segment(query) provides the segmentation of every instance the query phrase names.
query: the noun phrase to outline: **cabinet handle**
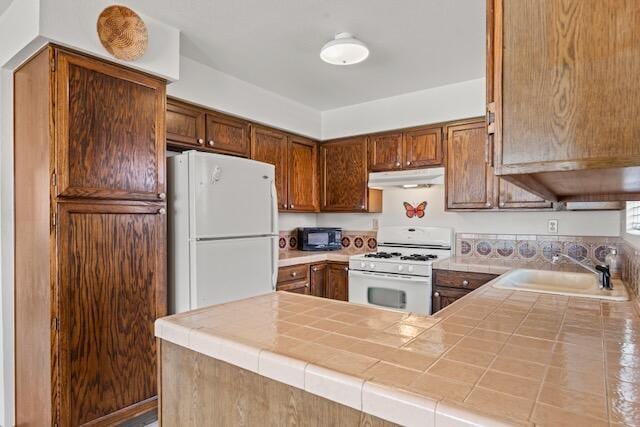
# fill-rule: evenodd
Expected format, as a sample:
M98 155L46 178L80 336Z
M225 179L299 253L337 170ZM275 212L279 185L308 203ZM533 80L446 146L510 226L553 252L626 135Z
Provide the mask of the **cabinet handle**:
M466 280L463 280L462 285L463 287L467 287L469 284L470 283Z
M166 210L165 208L161 208L158 210L158 214L162 215L166 214Z
M214 146L214 142L213 140L209 140L208 143L209 146L212 147Z
M166 199L166 193L159 193L158 196L159 199L162 200Z
M348 267L344 267L344 270L347 271L350 269Z
M407 161L406 164L407 166L411 165L411 161Z
M361 209L363 209L363 210L367 207L364 205L365 204L361 205Z
M304 285L306 286L304 287L309 288L310 286L310 284L308 283Z
M287 208L287 204L286 203L282 205L283 208Z
M312 270L313 272L317 272L318 268L317 270L317 267L313 267Z
M440 293L439 292L435 292L434 295L434 297L440 297Z
M204 145L204 139L202 138L198 138L197 141L198 145Z
M399 162L396 162L395 166L398 167L402 164L398 161Z
M295 271L291 273L292 278L293 277L296 277L297 275L297 271L296 273Z
M292 210L294 207L294 205L292 204L289 206Z

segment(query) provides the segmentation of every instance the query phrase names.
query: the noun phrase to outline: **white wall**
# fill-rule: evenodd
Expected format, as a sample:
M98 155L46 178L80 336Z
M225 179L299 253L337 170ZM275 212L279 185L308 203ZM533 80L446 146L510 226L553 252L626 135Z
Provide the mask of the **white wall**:
M313 227L317 226L317 215L313 213L282 213L282 211L279 215L279 231L290 231L297 228L302 227Z
M322 139L330 139L339 137L440 122L485 115L485 78L473 80L424 90L345 107L322 112Z
M249 119L253 121L284 129L314 138L321 138L321 117L320 112L304 105L231 76L188 58L181 56L180 67L180 80L169 85L168 90L169 95L207 107L222 111Z
M444 186L440 185L427 189L386 189L383 194L383 213L366 215L356 214L318 214L318 225L337 225L349 229L371 229L372 221L379 218L379 226L400 225L441 226L454 228L456 232L466 232L500 234L547 234L547 219L559 219L559 235L598 236L620 236L620 215L619 211L564 212L444 212ZM410 219L406 217L403 205L404 200L414 205L427 200L426 216L421 219Z

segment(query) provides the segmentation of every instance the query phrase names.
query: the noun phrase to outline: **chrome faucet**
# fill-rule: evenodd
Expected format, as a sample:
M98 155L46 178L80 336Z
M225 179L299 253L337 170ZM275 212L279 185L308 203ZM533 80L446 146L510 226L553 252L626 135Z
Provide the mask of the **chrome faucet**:
M561 253L556 253L552 258L552 263L557 264L561 257L566 258L575 264L585 269L594 274L598 277L598 281L601 289L606 289L610 290L614 288L612 286L611 279L610 270L608 265L597 265L593 267L574 258L568 255Z

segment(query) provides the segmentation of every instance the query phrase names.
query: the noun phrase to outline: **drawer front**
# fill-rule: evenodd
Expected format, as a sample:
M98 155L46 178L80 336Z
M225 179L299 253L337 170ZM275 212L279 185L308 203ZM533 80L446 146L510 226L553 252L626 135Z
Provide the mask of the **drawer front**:
M293 282L285 282L277 285L277 291L285 291L289 292L310 295L310 283L307 281L295 281Z
M473 290L478 288L498 276L496 275L483 273L465 272L445 270L437 270L433 269L434 285L441 286Z
M285 267L280 267L278 271L278 283L281 283L293 281L309 281L309 264L304 264L302 265L297 265Z

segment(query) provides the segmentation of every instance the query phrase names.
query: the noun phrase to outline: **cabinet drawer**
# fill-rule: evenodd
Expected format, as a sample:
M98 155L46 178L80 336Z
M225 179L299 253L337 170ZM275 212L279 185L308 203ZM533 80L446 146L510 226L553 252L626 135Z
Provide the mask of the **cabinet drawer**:
M454 288L469 289L476 289L498 276L492 274L469 272L465 272L446 270L433 270L434 285Z
M277 291L284 291L296 293L310 295L310 285L309 281L295 281L293 282L287 282L277 285Z
M278 273L278 283L281 283L294 281L309 282L309 267L306 263L302 265L297 265L279 268Z

